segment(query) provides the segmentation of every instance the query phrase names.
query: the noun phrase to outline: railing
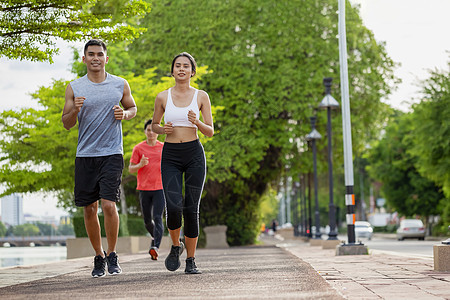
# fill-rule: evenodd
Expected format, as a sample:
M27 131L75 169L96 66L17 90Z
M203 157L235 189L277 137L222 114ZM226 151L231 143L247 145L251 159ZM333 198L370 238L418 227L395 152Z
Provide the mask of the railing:
M66 235L62 236L54 235L49 236L31 236L19 237L15 236L3 237L0 238L0 246L4 246L7 242L11 246L29 246L30 244L40 246L50 245L57 244L65 245L68 238L74 238L74 235Z

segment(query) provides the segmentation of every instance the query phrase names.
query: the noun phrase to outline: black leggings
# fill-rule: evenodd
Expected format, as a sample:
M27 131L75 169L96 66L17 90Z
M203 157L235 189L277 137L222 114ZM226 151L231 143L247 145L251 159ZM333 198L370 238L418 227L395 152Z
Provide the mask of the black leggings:
M162 217L164 209L164 196L162 190L157 190L153 191L139 191L139 195L140 203L146 229L149 232L153 239L151 245L159 248L162 238L164 229L163 224Z
M195 238L199 236L199 210L200 200L204 184L206 172L206 161L203 148L199 140L183 143L164 143L162 154L161 169L163 188L166 204L166 215L167 225L170 230L174 230L180 228L182 224L182 217L184 217L184 233L186 237ZM183 174L184 172L185 190L185 198L183 203Z

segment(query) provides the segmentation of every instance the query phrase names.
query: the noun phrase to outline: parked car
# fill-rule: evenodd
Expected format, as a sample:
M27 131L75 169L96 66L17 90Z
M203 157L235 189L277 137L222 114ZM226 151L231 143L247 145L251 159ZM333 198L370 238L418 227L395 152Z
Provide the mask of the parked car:
M370 223L365 221L355 221L355 237L358 238L366 238L369 240L371 240L373 235L373 229Z
M400 226L397 230L396 236L397 235L397 240L403 240L406 238L417 238L420 240L424 240L425 238L425 229L424 225L422 221L417 219L405 219L400 222Z

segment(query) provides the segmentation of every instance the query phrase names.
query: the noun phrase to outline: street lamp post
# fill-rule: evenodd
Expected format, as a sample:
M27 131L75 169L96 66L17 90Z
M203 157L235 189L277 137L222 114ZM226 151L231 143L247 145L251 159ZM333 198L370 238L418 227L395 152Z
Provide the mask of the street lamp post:
M345 19L345 10L346 0L339 0L338 6L339 10L339 20L338 24L339 30L339 51L340 67L342 110L343 134L345 181L345 201L347 208L346 220L347 224L347 228L348 244L351 245L355 244L355 213L354 209L355 205L353 169L352 152L352 144L351 129L350 112L349 89L348 77L347 58L346 30Z
M332 78L328 77L323 79L323 83L325 87L325 96L319 105L319 108L327 109L327 125L328 147L328 156L329 190L329 226L330 228L328 240L337 240L336 221L336 208L334 204L333 197L333 182L332 159L332 131L331 114L331 110L339 108L339 104L331 95L331 88Z
M299 204L299 186L300 186L299 182L295 181L293 183L293 187L291 195L292 195L291 204L293 206L292 211L293 211L294 235L297 236L301 235L301 229L299 232L299 228L301 223L301 217L300 213L301 209L301 201Z
M300 175L299 177L300 185L300 191L299 189L300 195L300 200L302 204L302 209L301 213L302 217L302 236L304 236L306 237L308 233L307 226L307 211L305 195L305 184L304 175Z
M315 239L321 239L320 226L320 219L318 199L318 190L317 173L316 144L316 140L321 138L322 137L318 131L315 128L316 117L314 116L310 118L312 130L306 137L309 140L311 140L312 149L313 153L313 162L314 182L314 186L315 208L315 223L316 227L315 234Z
M308 234L308 238L312 238L312 214L311 195L311 174L312 173L308 172L308 180L307 178L308 184Z

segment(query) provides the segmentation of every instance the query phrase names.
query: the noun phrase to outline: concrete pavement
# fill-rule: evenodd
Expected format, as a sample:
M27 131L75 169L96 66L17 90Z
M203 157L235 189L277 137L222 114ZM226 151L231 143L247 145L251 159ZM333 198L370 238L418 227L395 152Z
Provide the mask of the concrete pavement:
M71 298L80 299L90 298L101 299L141 298L146 299L450 299L450 273L433 272L433 263L432 259L413 258L382 253L356 256L334 256L334 250L324 250L320 247L313 247L299 239L282 239L264 235L261 239L263 246L233 247L226 249L199 249L196 256L197 265L205 272L200 275L184 275L184 260L181 268L175 272L166 271L163 261L168 251L162 251L160 261L151 261L147 253L131 254L120 254L119 259L124 272L119 275L94 279L90 277L93 257L70 260L48 264L24 267L0 268L0 299L22 299L26 298L45 299Z
M308 264L281 248L270 245L269 246L237 247L226 249L199 249L196 256L197 265L204 273L199 275L184 275L184 260L181 269L175 272L170 272L165 269L164 262L167 252L161 254L161 259L155 262L146 253L130 255L118 255L124 273L119 275L100 278L91 278L92 258L71 260L47 265L0 269L0 281L8 280L11 285L16 279L18 284L6 286L0 289L0 299L53 299L66 298L85 299L89 298L98 299L211 299L273 299L277 298L288 299L343 299L341 295L334 289ZM37 279L40 273L47 278Z
M332 286L347 299L431 299L450 299L450 272L435 272L432 258L409 257L404 255L395 255L381 251L369 250L369 255L335 256L335 250L309 246L308 243L300 243L288 240L284 240L277 246L285 249L309 264Z

